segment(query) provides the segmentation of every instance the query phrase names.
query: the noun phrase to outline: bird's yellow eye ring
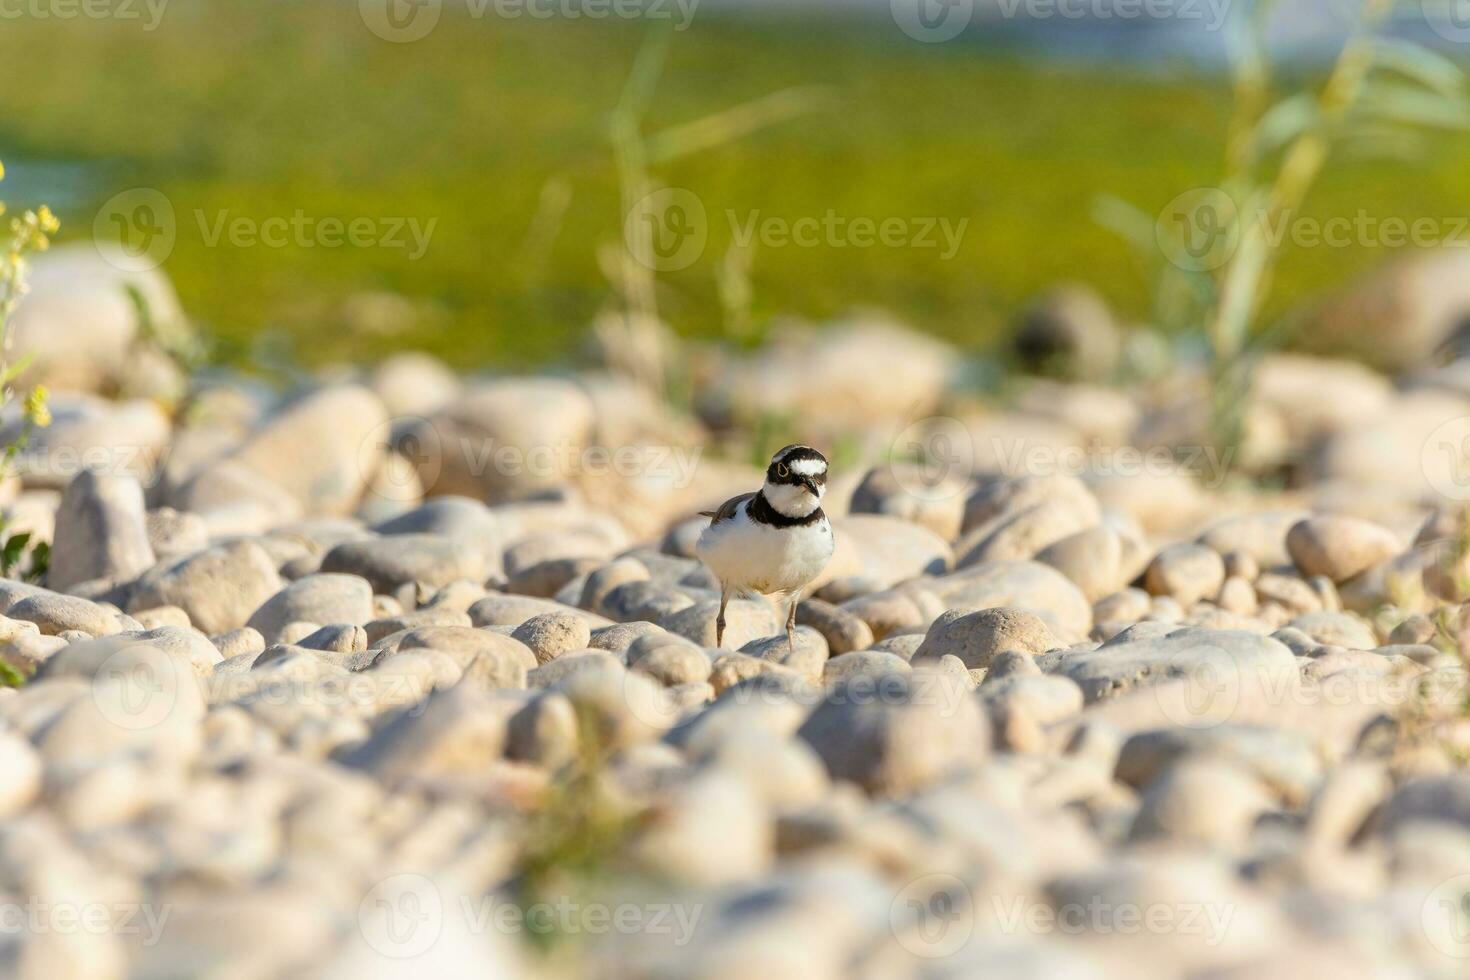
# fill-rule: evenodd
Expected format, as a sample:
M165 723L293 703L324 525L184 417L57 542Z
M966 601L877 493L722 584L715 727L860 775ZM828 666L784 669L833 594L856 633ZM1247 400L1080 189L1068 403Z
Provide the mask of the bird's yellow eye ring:
M777 469L777 473L779 477L784 478L788 477L790 474L788 467L784 464L778 464Z

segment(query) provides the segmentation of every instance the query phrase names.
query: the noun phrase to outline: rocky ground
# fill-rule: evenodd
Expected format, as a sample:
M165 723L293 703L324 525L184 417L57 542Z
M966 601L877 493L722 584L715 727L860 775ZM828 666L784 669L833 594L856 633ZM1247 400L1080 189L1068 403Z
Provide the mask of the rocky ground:
M1470 960L1470 734L1465 667L1470 360L1386 376L1349 362L1277 354L1262 364L1230 475L1203 438L1202 388L1186 368L1129 388L1020 379L981 398L940 343L868 320L792 331L750 356L688 351L693 400L681 411L613 372L461 379L430 359L404 354L369 372L325 372L283 389L216 372L187 377L111 303L105 271L68 255L68 275L41 270L19 327L42 354L30 370L54 384L52 425L33 434L3 489L9 528L53 543L48 568L25 557L0 584L0 655L25 682L0 692L0 959L22 977L541 976L716 977L1133 977L1463 976ZM733 604L725 648L714 648L715 583L692 556L699 510L760 482L758 437L828 449L838 554L799 614L799 646L789 651L774 609L755 598ZM154 309L171 309L167 283L151 278Z

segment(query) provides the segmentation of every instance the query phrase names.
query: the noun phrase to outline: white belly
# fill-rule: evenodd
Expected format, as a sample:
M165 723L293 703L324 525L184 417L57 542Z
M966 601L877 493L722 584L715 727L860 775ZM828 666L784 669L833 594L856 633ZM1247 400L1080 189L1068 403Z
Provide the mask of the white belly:
M752 521L746 516L743 503L735 518L712 525L702 533L696 547L697 555L726 587L771 594L796 592L812 582L825 568L833 553L834 544L831 526L825 517L810 525L778 528Z

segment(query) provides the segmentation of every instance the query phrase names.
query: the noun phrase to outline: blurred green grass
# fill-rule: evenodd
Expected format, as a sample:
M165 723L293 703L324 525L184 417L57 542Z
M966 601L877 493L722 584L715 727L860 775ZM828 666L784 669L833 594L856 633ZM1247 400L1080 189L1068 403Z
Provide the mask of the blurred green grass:
M472 19L451 2L435 32L413 44L389 44L366 30L352 1L197 0L170 6L155 32L126 21L7 20L0 32L0 148L14 172L30 161L82 161L95 169L86 199L63 209L63 239L89 236L98 204L125 187L154 186L169 196L178 217L178 240L165 268L225 360L246 361L262 336L278 338L304 363L369 359L405 346L432 350L462 367L517 366L574 359L591 316L612 299L596 251L622 234L606 121L648 27L647 23ZM663 278L662 312L683 335L718 336L722 326L714 271L731 240L726 213L795 219L806 216L970 220L958 255L944 262L935 248L757 248L751 267L756 321L787 313L816 319L873 306L972 349L991 345L1029 296L1063 279L1093 283L1130 319L1147 315L1146 283L1127 247L1090 217L1098 194L1118 194L1154 212L1181 191L1210 183L1217 170L1229 98L1218 78L1040 64L970 44L920 45L884 23L840 25L800 20L734 21L703 14L674 38L649 128L684 122L787 86L826 84L836 93L832 108L678 162L660 176L701 196L710 217L710 242L699 263ZM1350 162L1333 168L1312 201L1311 214L1449 218L1470 213L1470 137L1439 137L1421 164ZM302 211L313 217L436 220L428 253L410 262L400 248L210 246L200 226L223 213L256 221ZM1381 248L1293 250L1282 266L1274 309L1294 307L1388 256ZM406 295L434 311L401 330L354 329L334 311L347 296L384 291ZM565 187L569 202L549 249L526 247L548 181Z

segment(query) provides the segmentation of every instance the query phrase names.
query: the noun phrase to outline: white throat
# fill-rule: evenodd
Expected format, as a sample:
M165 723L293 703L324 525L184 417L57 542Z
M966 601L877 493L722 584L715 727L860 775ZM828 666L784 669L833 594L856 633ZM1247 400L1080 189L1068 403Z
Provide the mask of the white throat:
M800 518L808 516L820 506L820 496L814 496L803 486L766 481L761 492L773 509L785 517Z

